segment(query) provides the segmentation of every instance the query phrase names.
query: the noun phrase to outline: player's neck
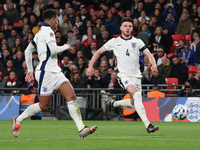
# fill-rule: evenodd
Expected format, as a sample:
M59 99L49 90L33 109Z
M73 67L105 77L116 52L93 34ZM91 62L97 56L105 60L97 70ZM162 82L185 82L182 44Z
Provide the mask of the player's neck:
M122 37L127 40L130 39L131 35L127 36L126 36L123 34L121 34Z
M52 29L52 25L50 21L46 21L44 22L51 26Z

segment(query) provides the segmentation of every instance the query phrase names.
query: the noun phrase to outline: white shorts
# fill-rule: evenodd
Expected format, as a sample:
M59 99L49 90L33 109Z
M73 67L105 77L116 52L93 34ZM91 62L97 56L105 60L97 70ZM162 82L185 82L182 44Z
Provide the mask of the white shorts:
M54 90L56 90L65 82L69 81L64 75L62 72L54 72L40 71L36 70L38 71L35 71L35 77L38 83L38 94L42 96L47 96L52 94Z
M141 83L141 78L134 77L130 76L125 76L123 77L117 77L118 79L118 81L121 87L125 90L126 90L128 86L132 84L136 86L140 92L141 90L142 92Z

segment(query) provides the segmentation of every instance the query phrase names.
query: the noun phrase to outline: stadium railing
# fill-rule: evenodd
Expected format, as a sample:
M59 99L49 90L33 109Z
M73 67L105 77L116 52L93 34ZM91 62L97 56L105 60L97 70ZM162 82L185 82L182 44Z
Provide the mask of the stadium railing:
M102 108L101 105L102 101L101 100L103 94L99 91L104 90L109 91L109 89L105 88L74 88L76 95L79 100L79 102L77 102L79 107L83 107L97 109ZM59 94L58 93L54 93L52 96L52 100L50 106L50 107L46 112L45 110L44 115L49 116L55 116L56 110L60 108L60 106L67 106L66 100ZM166 89L167 85L168 87L169 85L163 84L158 84L159 87L161 92L173 91L174 93L175 94L166 95L166 97L177 97L182 85L170 85L170 86L174 87L174 89ZM9 95L7 96L14 95L19 95L19 96L27 90L27 88L0 88L0 91L10 91L10 93L0 94L3 96ZM126 94L125 90L123 93L122 89L115 89L116 93L108 94L108 96L115 99L116 100L121 100L124 98L122 97ZM107 105L106 110L106 114L103 115L114 117L112 116L121 115L122 113L121 109L117 115L115 111L114 113L110 105ZM142 85L142 93L143 97L146 97L147 92L151 91L153 84L145 84L147 85ZM197 91L198 95L199 97L200 95L200 89L194 89ZM81 100L82 98L84 101L84 103L79 104Z

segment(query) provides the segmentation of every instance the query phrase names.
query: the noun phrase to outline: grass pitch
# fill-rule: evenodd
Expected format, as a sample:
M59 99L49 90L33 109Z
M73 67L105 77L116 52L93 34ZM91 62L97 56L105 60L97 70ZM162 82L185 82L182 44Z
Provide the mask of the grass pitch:
M13 137L11 130L11 121L0 121L0 150L139 150L137 149L146 150L200 150L200 123L180 122L153 122L154 125L159 126L160 129L154 133L148 134L142 122L138 121L84 121L85 125L90 125L88 126L96 125L98 126L97 131L82 140L78 134L77 129L73 121L39 121L27 120L21 125L19 137Z

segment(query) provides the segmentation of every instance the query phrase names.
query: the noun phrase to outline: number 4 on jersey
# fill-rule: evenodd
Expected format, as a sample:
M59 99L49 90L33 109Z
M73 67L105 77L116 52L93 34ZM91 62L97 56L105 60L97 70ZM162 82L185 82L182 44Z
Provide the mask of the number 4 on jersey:
M128 51L128 50L127 48L126 55L129 56L130 56L130 55Z

